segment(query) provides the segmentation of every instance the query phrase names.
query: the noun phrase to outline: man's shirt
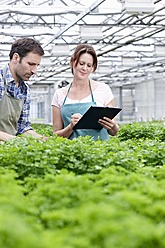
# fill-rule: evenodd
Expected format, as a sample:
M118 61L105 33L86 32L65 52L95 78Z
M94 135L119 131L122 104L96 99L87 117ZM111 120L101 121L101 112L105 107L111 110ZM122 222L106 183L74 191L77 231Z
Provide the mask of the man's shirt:
M20 117L18 121L18 129L17 134L21 134L29 130L32 130L32 128L30 125L30 90L27 84L23 81L21 83L19 87L16 87L15 80L13 79L8 66L6 66L6 79L7 95L10 96L11 96L17 99L24 99L23 109L22 109ZM0 104L3 97L5 89L4 80L4 72L2 68L0 70Z

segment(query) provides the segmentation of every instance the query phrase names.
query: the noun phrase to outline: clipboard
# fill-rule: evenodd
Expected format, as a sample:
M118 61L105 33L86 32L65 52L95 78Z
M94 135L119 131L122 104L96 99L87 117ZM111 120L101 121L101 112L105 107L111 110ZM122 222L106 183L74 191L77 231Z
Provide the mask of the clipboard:
M113 107L105 107L91 106L85 113L81 118L75 125L73 128L73 130L80 129L96 129L101 130L102 128L102 127L98 122L99 119L103 119L103 117L108 117L108 118L112 119L122 110L121 108Z

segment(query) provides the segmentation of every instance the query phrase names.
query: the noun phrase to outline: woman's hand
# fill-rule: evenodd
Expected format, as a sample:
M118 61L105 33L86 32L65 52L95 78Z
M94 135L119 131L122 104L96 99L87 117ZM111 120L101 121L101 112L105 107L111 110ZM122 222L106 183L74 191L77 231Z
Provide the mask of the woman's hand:
M111 121L111 119L107 117L103 117L103 119L99 119L99 121L98 121L103 127L104 128L108 131L108 133L112 135L112 136L116 135L119 130L119 127L116 122L115 119L112 119Z
M70 125L71 123L71 128L73 128L77 122L81 119L82 115L80 113L76 113L71 116L71 120Z

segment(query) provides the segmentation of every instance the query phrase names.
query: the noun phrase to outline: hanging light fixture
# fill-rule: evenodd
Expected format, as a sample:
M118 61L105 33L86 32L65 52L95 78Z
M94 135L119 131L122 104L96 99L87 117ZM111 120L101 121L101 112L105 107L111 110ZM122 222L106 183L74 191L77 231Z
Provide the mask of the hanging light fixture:
M149 13L153 12L154 8L154 4L153 0L125 0L123 1L122 1L124 9L127 11L125 12L132 13Z
M122 57L122 64L123 66L130 67L137 66L137 60L136 62L135 58L131 57Z
M56 57L64 56L68 56L70 54L70 50L69 45L65 44L55 44L52 49L51 54L53 56L58 56Z
M99 40L103 38L102 27L100 26L84 25L86 26L80 26L80 37L83 39L87 40L96 39L94 40L98 39Z
M156 56L161 57L165 57L165 46L163 45L155 45L154 52Z

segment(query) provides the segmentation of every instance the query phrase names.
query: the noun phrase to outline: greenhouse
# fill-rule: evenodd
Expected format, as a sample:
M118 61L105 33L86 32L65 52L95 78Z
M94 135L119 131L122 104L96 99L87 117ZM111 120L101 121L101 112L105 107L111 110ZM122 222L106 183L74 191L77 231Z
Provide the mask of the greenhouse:
M54 91L58 85L64 81L71 82L72 76L69 64L70 56L77 43L89 43L94 46L98 56L99 63L98 70L91 76L99 81L107 83L112 89L115 96L115 105L123 108L122 113L118 117L119 121L135 121L162 120L165 116L165 89L164 85L165 41L164 19L165 13L165 0L113 0L81 1L69 0L65 1L57 0L48 0L44 1L40 0L26 1L16 0L10 1L6 0L2 0L0 14L0 63L5 63L9 59L8 55L12 42L19 37L33 37L40 41L43 46L45 53L41 66L36 76L31 78L30 82L32 94L32 102L31 115L34 122L41 121L44 123L51 123L51 101Z
M31 104L29 109L32 129L36 131L39 136L27 135L23 133L9 134L9 139L3 139L3 132L1 122L5 123L2 114L5 116L7 109L2 93L7 97L8 91L2 85L3 79L5 84L5 77L0 76L0 248L165 248L165 73L165 0L11 0L0 0L0 68L4 68L9 61L9 55L12 44L19 38L33 38L39 42L45 51L36 74L30 77L27 83L31 93ZM70 139L70 136L55 133L53 128L54 124L52 114L52 100L57 90L64 90L64 86L72 85L73 75L70 60L75 48L79 44L92 45L96 52L98 60L97 70L91 72L90 79L97 82L101 85L105 84L108 94L111 90L115 100L114 109L122 109L116 116L116 123L110 117L109 123L120 128L113 134L102 121L102 129L107 128L108 139L93 139L90 134ZM92 70L90 62L87 63L88 71ZM80 73L82 78L85 73Z

